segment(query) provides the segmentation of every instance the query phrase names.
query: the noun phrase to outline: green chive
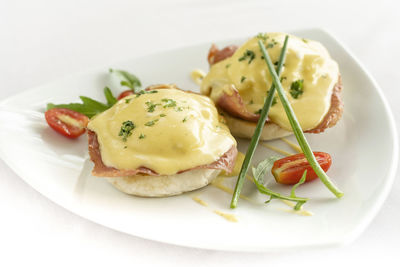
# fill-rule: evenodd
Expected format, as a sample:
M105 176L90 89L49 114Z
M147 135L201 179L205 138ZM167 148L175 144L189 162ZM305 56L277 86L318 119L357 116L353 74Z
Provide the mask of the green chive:
M270 108L272 104L275 92L275 88L274 84L272 84L262 110L255 130L253 135L240 171L235 188L230 207L235 208L237 204L244 181L246 175L251 161L260 138ZM288 40L288 36L286 36L280 55L277 72L280 74L282 69L283 64L285 60L287 44ZM261 42L261 40L258 41Z
M283 88L280 82L279 77L273 66L273 65L263 43L258 40L258 43L264 56L270 73L272 77L273 83L277 89L278 95L286 113L293 130L295 136L303 152L309 163L313 169L320 179L324 184L335 196L339 198L343 196L343 192L342 192L332 183L327 175L318 163L305 137L301 127L289 102L286 96Z

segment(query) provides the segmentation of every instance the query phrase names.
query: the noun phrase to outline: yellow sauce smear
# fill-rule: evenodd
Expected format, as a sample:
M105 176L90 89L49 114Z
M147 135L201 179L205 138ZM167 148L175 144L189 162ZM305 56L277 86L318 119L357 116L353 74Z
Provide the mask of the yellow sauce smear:
M303 216L311 216L314 214L310 211L304 210L302 206L300 210L289 209L291 210L283 209L282 210L289 213L292 213ZM291 207L293 207L296 205L293 202L285 200L281 200L282 202Z
M271 145L269 145L266 143L261 143L261 145L276 152L286 156L290 156L293 155L293 154L286 151L278 148Z
M217 188L229 194L233 194L233 189L230 188L224 185L220 182L213 182L210 184ZM240 198L241 198L250 202L254 202L253 203L255 202L250 198L242 194L241 193Z
M204 77L206 76L206 73L203 71L199 69L196 69L192 71L190 75L192 79L196 84L201 85L202 82Z
M192 198L194 201L201 205L205 207L208 207L208 204L204 201L198 197L196 196Z
M302 149L296 144L285 138L279 138L287 144L293 149L299 153L303 153Z
M238 220L234 214L223 213L223 212L216 210L214 210L214 214L215 213L219 215L225 219L231 222L238 222Z

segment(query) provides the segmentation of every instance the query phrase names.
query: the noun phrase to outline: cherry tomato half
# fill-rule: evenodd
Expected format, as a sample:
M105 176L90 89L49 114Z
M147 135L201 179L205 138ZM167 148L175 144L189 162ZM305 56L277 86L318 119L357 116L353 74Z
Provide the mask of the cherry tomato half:
M125 90L127 91L123 91L118 97L117 100L119 100L127 96L134 94L135 93L131 90Z
M53 108L45 111L45 118L50 127L59 133L69 138L76 138L83 134L89 121L88 117L78 112L63 108Z
M271 171L277 182L281 184L286 184L290 185L298 183L302 176L305 170L307 169L306 182L314 180L318 177L308 162L303 153L290 156L275 161ZM313 152L318 162L324 171L326 171L330 168L332 161L331 157L328 153L322 152Z

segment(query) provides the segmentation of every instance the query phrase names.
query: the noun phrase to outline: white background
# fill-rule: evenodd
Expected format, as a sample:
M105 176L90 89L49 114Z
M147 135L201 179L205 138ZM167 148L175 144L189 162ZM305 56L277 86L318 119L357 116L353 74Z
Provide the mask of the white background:
M400 44L400 5L394 1L289 1L285 0L257 1L217 0L187 1L181 0L136 2L132 1L10 1L0 0L0 100L19 92L66 75L101 65L105 65L161 50L220 39L248 36L263 31L277 31L308 27L321 27L327 29L342 41L368 69L383 89L394 113L397 125L400 125L400 82L399 78ZM344 266L350 265L365 266L390 264L394 266L399 263L400 239L400 180L396 179L391 192L382 209L361 237L352 244L342 247L268 253L237 253L210 251L173 246L130 236L97 225L68 212L42 196L23 182L4 162L0 161L0 266L124 266L241 266ZM371 148L379 144L379 140L371 140ZM363 96L360 88L360 102Z

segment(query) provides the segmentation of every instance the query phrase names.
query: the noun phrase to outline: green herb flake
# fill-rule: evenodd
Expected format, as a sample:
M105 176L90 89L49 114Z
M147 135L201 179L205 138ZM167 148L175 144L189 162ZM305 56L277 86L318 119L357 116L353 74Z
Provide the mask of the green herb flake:
M271 42L268 43L266 47L268 50L268 48L272 48L277 44L279 43L274 39L272 39Z
M132 121L128 120L128 121L123 122L119 133L119 136L122 136L122 140L125 142L126 142L128 137L132 135L132 131L134 130L135 126L135 125Z
M145 102L145 103L147 106L147 111L150 112L154 112L155 108L160 105L162 104L154 104L153 102L149 101Z
M248 64L249 64L253 61L255 57L255 53L251 50L246 50L243 55L243 56L238 59L238 61L241 61L248 60Z
M147 136L141 133L139 136L139 139L143 139Z
M255 37L259 39L260 39L264 41L265 41L270 37L265 33L257 33L259 34Z
M181 107L177 107L176 106L175 111L179 112L183 111L183 108Z
M176 107L176 103L177 104L175 100L171 99L167 99L165 98L161 100L164 104L163 106L164 108L171 107Z
M227 64L226 63L225 68L229 68L231 65L232 64Z
M308 40L304 38L302 38L302 40L304 43L308 43Z
M162 117L166 117L166 114L161 114L158 116Z
M254 113L256 114L261 114L262 110L263 109L259 109L259 110Z
M303 82L305 81L303 80L297 80L293 82L292 83L290 89L290 93L293 98L296 99L301 95L303 94L304 86Z
M156 120L149 121L144 124L146 126L150 126L148 127L155 125L155 123L159 121L159 119L154 119Z
M249 103L250 104L254 104L254 102L252 98Z
M189 119L187 117L183 117L185 118L181 121L184 123Z
M144 94L149 94L158 93L158 91L156 90L147 91L145 90L140 90L140 91L136 93L136 98L137 98Z
M129 104L132 99L125 99L125 103L128 104Z
M243 75L241 78L241 83L243 83L246 79L245 75L244 77Z

